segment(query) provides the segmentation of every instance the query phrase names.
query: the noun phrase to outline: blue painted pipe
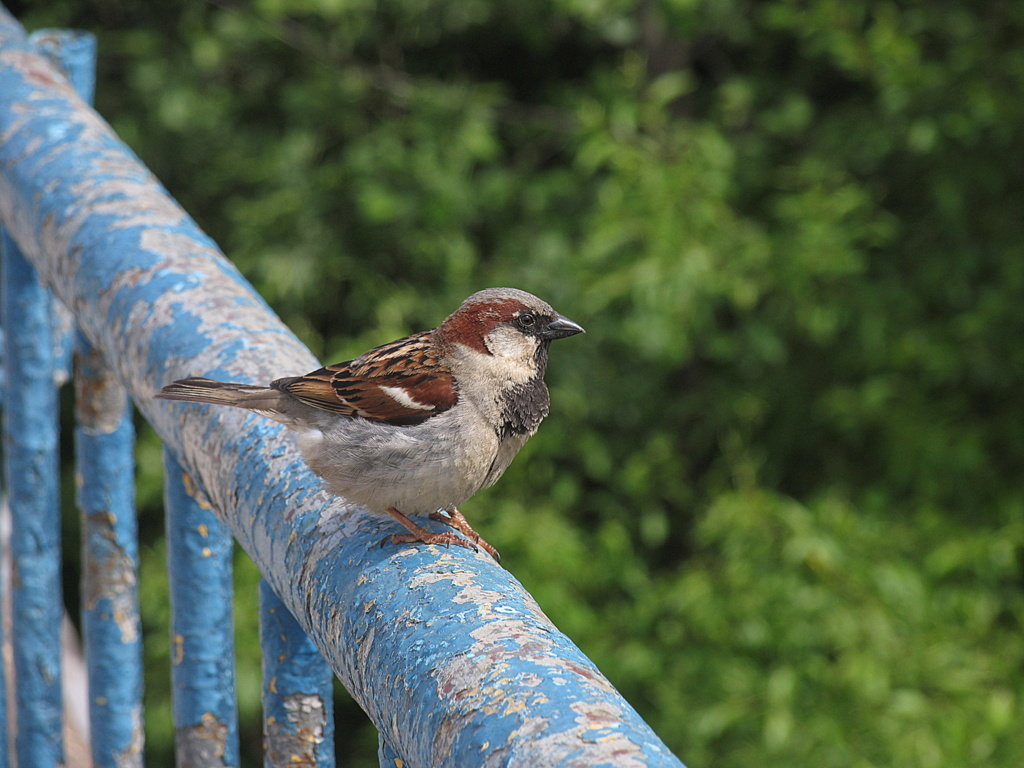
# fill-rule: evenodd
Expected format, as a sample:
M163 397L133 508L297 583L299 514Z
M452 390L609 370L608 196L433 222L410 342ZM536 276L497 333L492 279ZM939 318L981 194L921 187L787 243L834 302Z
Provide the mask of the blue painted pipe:
M170 450L206 492L210 502L357 701L408 766L512 765L544 767L579 765L679 767L679 761L578 648L554 626L513 576L482 554L425 546L380 547L381 538L398 527L342 500L326 496L282 428L251 413L151 399L164 383L191 374L255 383L312 370L318 364L232 266L96 115L26 46L13 20L0 14L0 213L27 255L70 308L93 345L107 352L120 378Z
M82 100L92 105L95 88L96 38L87 31L44 29L31 33L28 42L45 55L68 80ZM51 331L54 347L54 377L56 385L60 386L70 381L72 357L77 336L73 315L57 300L53 300L51 308Z
M134 501L134 432L131 407L123 388L112 375L99 352L81 340L75 358L76 419L75 442L78 505L82 516L83 536L82 625L89 686L90 741L93 764L98 768L126 768L143 765L142 674L141 632L137 589L138 557L137 528Z
M171 610L171 673L175 736L176 765L180 768L219 768L238 765L237 707L235 694L232 596L233 542L229 531L216 517L202 490L169 450L165 450L165 506Z
M4 329L4 467L12 518L12 637L18 730L15 740L18 765L45 766L63 764L62 701L60 662L63 607L60 573L60 532L57 380L67 378L67 333L55 330L52 299L13 241L4 232L0 324ZM4 726L2 762L7 763L7 734Z
M319 768L334 768L333 673L319 652L266 581L260 580L260 636L263 659L264 768L290 768L297 765Z
M5 392L3 397L4 471L12 520L11 539L12 575L12 637L17 725L15 745L18 766L45 768L63 765L60 627L63 615L61 572L57 399L53 379L53 356L49 318L50 298L29 262L25 260L15 244L5 235L3 244L0 309L0 322L4 329Z

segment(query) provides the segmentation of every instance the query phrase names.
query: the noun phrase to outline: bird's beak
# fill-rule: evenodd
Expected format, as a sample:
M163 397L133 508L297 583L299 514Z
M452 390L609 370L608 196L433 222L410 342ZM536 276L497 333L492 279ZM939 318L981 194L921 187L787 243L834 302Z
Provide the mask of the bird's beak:
M576 323L561 315L556 315L555 319L550 322L540 334L543 339L549 340L568 337L580 333L585 333L585 329Z

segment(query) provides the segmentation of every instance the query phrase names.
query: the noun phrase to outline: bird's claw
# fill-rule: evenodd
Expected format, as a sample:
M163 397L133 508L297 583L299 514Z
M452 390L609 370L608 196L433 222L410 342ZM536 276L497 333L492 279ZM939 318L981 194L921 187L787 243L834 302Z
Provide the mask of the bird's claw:
M384 538L381 542L381 546L387 544L422 543L449 546L453 544L478 551L475 544L462 538L451 532L435 533L428 532L423 534L415 533L393 534Z
M501 559L499 552L476 532L458 510L454 509L434 512L428 516L432 519L442 522L459 531L491 556L495 561L500 563Z

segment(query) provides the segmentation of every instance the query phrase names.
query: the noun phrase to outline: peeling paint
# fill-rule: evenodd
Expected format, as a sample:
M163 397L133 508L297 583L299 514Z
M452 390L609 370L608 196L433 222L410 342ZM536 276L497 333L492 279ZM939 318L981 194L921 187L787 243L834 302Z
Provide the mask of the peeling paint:
M317 765L317 746L323 742L325 717L323 700L319 696L303 694L292 694L284 697L283 704L287 716L286 721L282 722L272 717L267 718L265 725L266 743L266 758L269 765Z
M131 736L129 742L125 748L116 754L114 764L115 768L142 768L143 762L144 730L141 704L133 708L129 716L132 724Z
M223 761L214 764L236 765L238 761L238 747L232 606L232 566L233 544L230 534L214 515L205 495L172 455L165 449L165 518L168 546L168 568L171 603L171 622L174 641L174 663L171 670L173 711L176 724L216 723L204 732L208 741L214 737L221 750L217 755ZM194 741L193 748L205 747L202 741ZM199 733L187 728L181 734Z
M91 537L94 554L85 558L83 578L83 598L86 610L93 611L105 600L110 609L103 614L103 619L112 618L120 631L121 643L133 643L138 641L140 620L138 612L136 562L121 546L113 526L114 518L108 511L87 515L87 535Z
M18 765L54 766L63 762L60 667L60 627L62 615L60 564L60 509L57 482L58 465L57 400L52 384L53 363L49 319L50 299L34 272L7 234L0 231L4 298L0 305L5 375L3 398L4 453L4 483L11 512L10 554L13 571L11 597L12 632L8 636L12 649L17 730L13 744Z
M186 493L191 497L200 509L207 510L212 510L213 508L206 495L188 472L181 472L181 481ZM196 531L204 538L208 538L209 534L209 525L205 523L200 523L196 525Z
M334 768L333 727L333 676L320 655L266 581L260 581L260 633L264 662L264 737L266 764L275 766L296 765L324 768Z
M75 377L75 408L76 418L81 428L90 430L94 434L111 434L118 428L125 416L128 407L127 394L112 372L106 365L101 354L92 348L80 352L76 361L77 373Z
M225 761L229 727L220 721L211 713L204 713L199 723L189 726L180 726L175 729L176 765L180 768L223 768L233 764Z

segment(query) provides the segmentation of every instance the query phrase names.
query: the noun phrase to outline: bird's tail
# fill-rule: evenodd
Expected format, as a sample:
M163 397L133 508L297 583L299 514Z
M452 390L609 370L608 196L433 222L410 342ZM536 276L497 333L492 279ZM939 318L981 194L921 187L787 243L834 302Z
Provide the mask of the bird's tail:
M154 396L159 399L196 402L230 406L256 411L268 415L280 412L282 398L286 396L278 390L265 386L257 386L225 382L199 377L191 377L175 381L165 386Z

